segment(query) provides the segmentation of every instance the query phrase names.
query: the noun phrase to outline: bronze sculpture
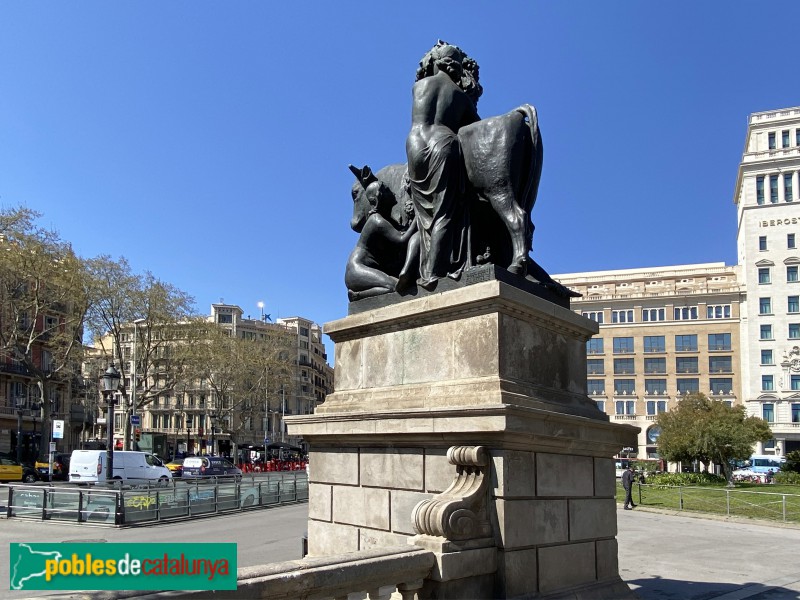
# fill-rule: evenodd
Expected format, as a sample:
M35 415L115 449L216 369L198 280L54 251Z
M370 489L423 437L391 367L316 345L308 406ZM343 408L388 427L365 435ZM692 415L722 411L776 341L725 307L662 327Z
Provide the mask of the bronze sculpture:
M534 228L530 216L537 194L542 165L543 151L536 109L526 104L504 115L480 120L476 106L482 91L477 63L456 46L439 41L421 60L412 92L412 125L406 141L407 165L390 165L371 176L384 183L383 211L385 219L401 230L409 227L408 204L412 204L417 232L402 238L386 257L377 259L374 268L401 282L399 286L373 286L374 280L363 276L349 260L345 274L350 300L392 291L407 293L413 288L414 271L418 271L417 286L431 290L443 276L457 279L473 266L489 262L506 269L513 274L541 284L561 297L575 295L553 280L529 256ZM351 226L359 232L365 221L367 185L361 181L353 187L354 214Z

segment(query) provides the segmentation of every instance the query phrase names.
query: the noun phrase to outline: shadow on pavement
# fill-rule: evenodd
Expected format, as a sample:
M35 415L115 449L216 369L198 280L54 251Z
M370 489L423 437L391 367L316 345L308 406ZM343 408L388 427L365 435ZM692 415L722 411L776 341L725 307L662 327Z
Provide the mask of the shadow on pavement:
M793 590L783 587L766 585L759 583L732 584L705 582L684 581L655 577L651 578L625 581L632 586L636 586L635 593L643 600L800 600L800 594L797 590Z

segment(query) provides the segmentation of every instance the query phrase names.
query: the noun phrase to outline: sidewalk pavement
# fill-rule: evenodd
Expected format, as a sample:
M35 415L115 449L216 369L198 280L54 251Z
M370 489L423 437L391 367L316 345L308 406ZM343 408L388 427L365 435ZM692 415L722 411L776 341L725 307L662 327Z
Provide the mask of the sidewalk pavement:
M771 600L800 599L800 562L797 557L800 546L800 527L765 521L725 518L696 513L664 511L640 506L630 511L624 511L619 504L618 517L619 569L621 576L643 600Z

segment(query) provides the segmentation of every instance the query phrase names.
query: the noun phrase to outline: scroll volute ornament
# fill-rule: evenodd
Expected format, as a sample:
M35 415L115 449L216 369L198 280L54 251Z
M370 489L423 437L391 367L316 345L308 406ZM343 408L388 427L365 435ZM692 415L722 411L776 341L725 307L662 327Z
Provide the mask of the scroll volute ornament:
M446 491L432 498L421 502L415 506L412 516L415 529L419 534L443 537L451 541L461 541L491 536L491 529L486 516L486 501L490 460L486 446L452 446L447 453L448 462L456 466L457 476Z

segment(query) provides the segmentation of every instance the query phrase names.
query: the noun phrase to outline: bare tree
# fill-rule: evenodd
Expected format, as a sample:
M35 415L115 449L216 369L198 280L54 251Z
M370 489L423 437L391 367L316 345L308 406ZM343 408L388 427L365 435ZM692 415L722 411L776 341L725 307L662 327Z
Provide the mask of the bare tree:
M86 261L93 280L92 302L87 319L87 325L101 351L118 365L122 383L120 391L128 408L132 408L138 413L158 396L166 396L173 392L177 383L184 379L184 363L176 350L186 335L184 327L194 314L194 301L191 296L174 286L157 279L150 272L140 275L133 273L125 258L114 260L106 255ZM124 418L124 439L128 448L131 431L130 419ZM135 394L135 407L131 402ZM138 386L133 395L133 386Z
M0 358L11 368L34 379L38 388L38 399L26 392L26 402L40 404L43 418L42 439L49 439L51 431L51 411L66 411L66 397L59 398L59 389L68 395L69 383L73 373L79 371L84 323L90 300L90 280L84 263L56 232L39 227L34 223L40 214L25 208L0 210ZM40 448L41 456L46 448Z

